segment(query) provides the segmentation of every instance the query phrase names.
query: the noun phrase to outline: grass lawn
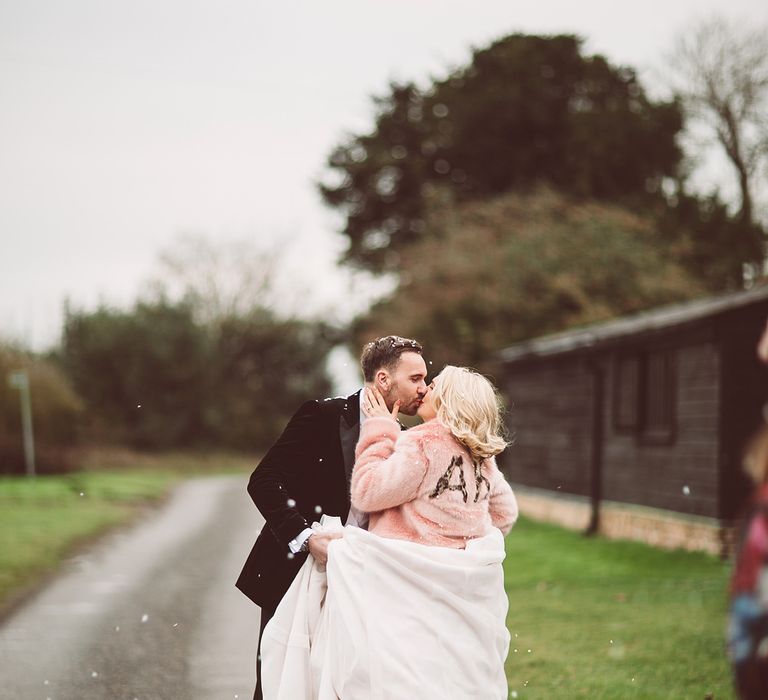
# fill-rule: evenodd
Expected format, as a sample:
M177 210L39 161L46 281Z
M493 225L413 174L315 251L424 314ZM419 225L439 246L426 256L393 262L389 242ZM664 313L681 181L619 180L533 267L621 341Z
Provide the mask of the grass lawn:
M506 583L510 605L507 623L513 638L506 666L511 698L546 700L554 698L704 700L734 698L723 642L729 565L714 557L700 553L661 551L642 544L591 538L553 526L521 519L507 538Z
M172 454L157 456L106 453L88 455L86 470L62 476L14 477L0 477L0 614L9 608L18 597L56 568L78 546L116 525L130 521L143 507L163 499L173 484L189 476L227 472L248 473L255 462L243 457Z

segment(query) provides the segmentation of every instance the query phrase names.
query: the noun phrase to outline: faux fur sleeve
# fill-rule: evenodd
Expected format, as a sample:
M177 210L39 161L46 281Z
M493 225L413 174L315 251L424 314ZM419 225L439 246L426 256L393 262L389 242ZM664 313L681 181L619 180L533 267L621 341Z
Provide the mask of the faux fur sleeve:
M419 440L408 431L403 432L395 420L385 417L371 417L364 422L356 449L356 460L351 480L351 501L354 506L363 512L375 512L398 506L415 498L427 469L427 463Z
M502 531L505 536L512 528L518 517L518 505L512 489L493 460L490 480L491 484L489 510L493 525Z

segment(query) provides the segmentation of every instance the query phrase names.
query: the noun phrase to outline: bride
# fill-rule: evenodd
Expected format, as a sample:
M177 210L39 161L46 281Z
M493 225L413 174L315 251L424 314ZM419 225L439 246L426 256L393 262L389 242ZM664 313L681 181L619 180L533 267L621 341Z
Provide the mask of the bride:
M264 632L262 666L265 699L347 700L413 698L424 700L508 697L504 664L510 641L505 621L508 605L503 583L504 536L517 519L517 504L511 489L496 465L495 457L508 445L501 435L500 398L491 383L483 376L466 368L447 366L434 380L418 412L424 423L404 432L397 422L397 403L390 412L378 391L367 386L360 406L364 416L351 483L352 506L369 514L369 530L345 527L342 538L332 541L325 572L310 557Z

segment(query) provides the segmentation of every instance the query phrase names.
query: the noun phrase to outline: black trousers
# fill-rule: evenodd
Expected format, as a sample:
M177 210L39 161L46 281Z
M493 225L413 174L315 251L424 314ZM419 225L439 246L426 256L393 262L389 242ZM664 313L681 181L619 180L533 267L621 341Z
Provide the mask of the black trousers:
M261 681L261 643L264 629L267 623L275 613L276 607L272 608L263 606L261 608L261 617L257 650L256 671L257 671L256 686L254 696L254 700L263 700Z

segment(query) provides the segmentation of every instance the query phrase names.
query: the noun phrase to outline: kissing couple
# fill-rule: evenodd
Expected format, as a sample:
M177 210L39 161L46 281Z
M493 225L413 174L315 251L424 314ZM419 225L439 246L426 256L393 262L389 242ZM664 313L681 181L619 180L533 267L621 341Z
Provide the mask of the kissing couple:
M360 356L365 385L351 396L305 402L250 476L248 492L266 522L235 585L261 608L255 700L358 700L508 698L504 664L509 645L506 616L508 606L503 579L504 538L518 518L517 501L494 459L508 444L503 436L500 396L489 380L471 369L447 365L427 386L427 368L419 341L388 335L366 344ZM398 413L419 417L424 422L407 430L397 421Z

